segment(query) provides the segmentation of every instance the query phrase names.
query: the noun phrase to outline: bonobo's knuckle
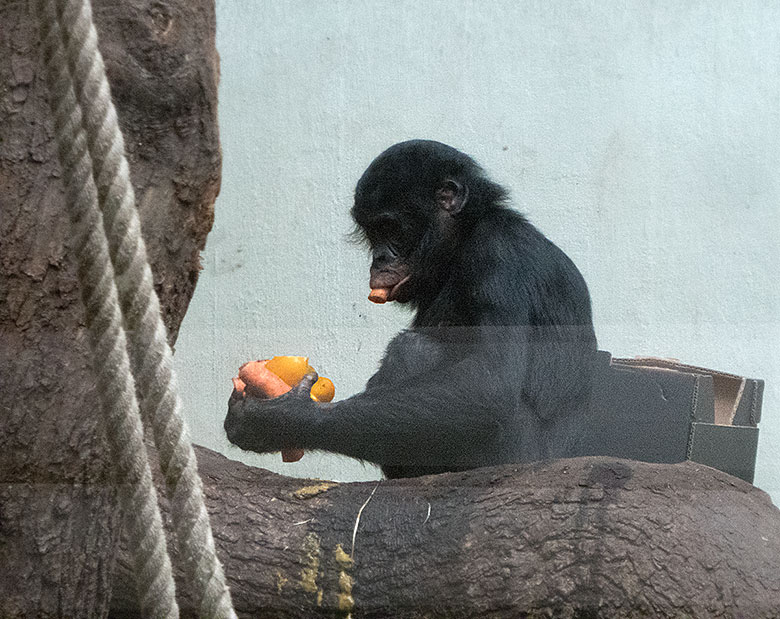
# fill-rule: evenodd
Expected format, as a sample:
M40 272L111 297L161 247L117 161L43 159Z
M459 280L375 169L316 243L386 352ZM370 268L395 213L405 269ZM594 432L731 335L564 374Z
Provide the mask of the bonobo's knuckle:
M228 439L232 444L237 444L240 439L240 432L241 424L240 419L239 404L235 404L230 406L223 425Z
M234 388L228 400L229 406L239 401L243 400L245 396L244 392L239 391Z

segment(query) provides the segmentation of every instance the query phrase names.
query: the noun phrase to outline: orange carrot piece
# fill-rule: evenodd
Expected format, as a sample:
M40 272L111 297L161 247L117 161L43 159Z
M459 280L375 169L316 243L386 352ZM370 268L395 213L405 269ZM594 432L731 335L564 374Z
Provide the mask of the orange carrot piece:
M304 449L294 448L289 449L283 449L281 453L282 455L282 461L286 463L297 462L303 457L304 453Z
M238 378L246 384L246 389L248 394L257 397L275 398L288 392L292 388L275 374L265 367L267 360L249 362L240 367Z
M375 288L371 290L368 298L372 303L382 304L386 303L390 294L391 288Z

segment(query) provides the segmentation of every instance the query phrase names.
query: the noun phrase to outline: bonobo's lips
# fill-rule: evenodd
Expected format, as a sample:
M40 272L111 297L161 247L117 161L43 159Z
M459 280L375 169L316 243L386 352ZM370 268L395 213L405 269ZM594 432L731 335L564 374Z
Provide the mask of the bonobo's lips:
M399 298L399 291L410 279L412 276L408 275L402 279L391 288L389 295L387 300L389 301L404 300Z

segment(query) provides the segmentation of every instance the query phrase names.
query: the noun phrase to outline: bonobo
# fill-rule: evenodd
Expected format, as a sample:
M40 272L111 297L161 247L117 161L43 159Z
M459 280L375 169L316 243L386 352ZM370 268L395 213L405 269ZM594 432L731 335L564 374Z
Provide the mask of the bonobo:
M410 327L392 339L379 368L360 394L331 404L317 404L307 396L315 375L311 375L286 395L270 400L231 396L225 426L229 440L243 449L264 453L289 448L327 450L379 464L387 477L403 477L500 464L574 455L589 395L591 361L596 349L589 292L579 271L566 255L517 212L508 208L508 192L489 179L473 159L453 148L434 141L414 140L391 146L373 161L357 184L352 216L372 253L370 284L378 300L396 301L416 310Z

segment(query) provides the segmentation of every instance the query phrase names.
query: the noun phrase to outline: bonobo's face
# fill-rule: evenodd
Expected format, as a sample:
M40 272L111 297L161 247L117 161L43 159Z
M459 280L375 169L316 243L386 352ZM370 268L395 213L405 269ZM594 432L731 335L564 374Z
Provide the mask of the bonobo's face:
M394 301L405 302L410 300L414 288L412 277L415 270L416 254L423 242L428 225L425 217L415 216L412 209L403 209L403 202L411 202L413 196L392 195L376 190L370 195L356 196L353 216L372 252L369 285L373 291L385 291L384 299L378 301Z
M437 142L413 141L395 145L374 160L357 184L352 215L372 251L372 262L370 272L371 299L377 302L391 301L406 302L416 300L427 277L439 268L438 260L433 258L451 236L454 225L452 219L462 207L466 200L467 188L451 173L458 162L453 159L464 156L456 150Z
M410 300L414 286L412 281L414 248L419 244L417 231L412 235L404 229L402 218L391 210L379 212L376 217L361 226L372 252L372 259L369 284L372 290L372 300L377 302L394 301L405 302Z

